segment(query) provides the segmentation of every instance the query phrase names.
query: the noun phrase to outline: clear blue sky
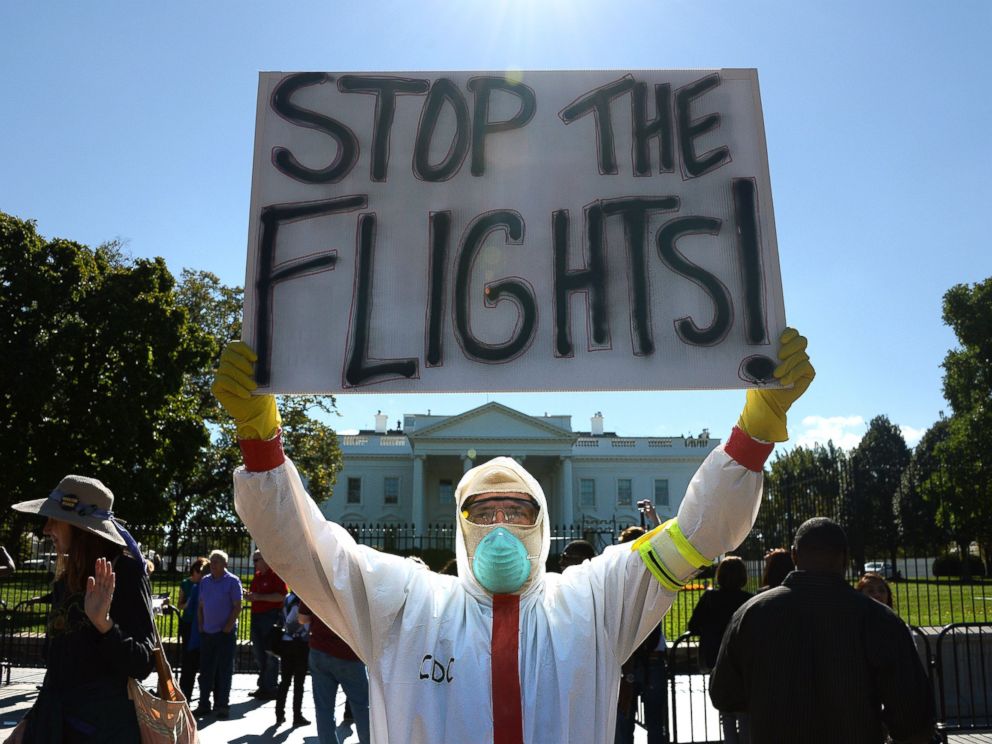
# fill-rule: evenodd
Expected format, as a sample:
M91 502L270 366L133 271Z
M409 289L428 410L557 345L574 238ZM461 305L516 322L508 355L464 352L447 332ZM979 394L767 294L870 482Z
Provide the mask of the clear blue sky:
M809 3L591 0L364 2L51 2L7 0L0 5L4 98L0 111L0 210L37 221L40 232L94 245L120 237L135 256L164 256L174 273L185 267L214 271L229 285L244 282L257 75L260 70L376 70L756 67L760 74L787 318L808 337L818 379L791 416L795 442L826 439L852 447L874 415L887 414L914 443L944 408L940 363L955 339L940 320L942 292L955 283L980 281L992 274L989 227L992 210L992 4L984 0ZM698 433L704 427L722 437L736 419L744 393L738 392L493 395L492 399L529 413L572 414L575 429L588 428L588 416L602 410L607 429L630 435ZM378 408L395 420L407 412L457 413L487 401L486 395L414 396L338 396L337 429L370 428Z

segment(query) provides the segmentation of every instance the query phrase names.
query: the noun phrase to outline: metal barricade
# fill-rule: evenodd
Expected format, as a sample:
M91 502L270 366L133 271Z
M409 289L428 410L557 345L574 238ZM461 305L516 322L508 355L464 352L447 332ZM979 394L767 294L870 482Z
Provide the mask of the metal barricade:
M657 658L643 659L631 673L636 690L636 703L634 707L634 724L648 731L648 741L663 744L670 744L670 716L667 702L670 674L667 663L667 651L663 657L663 673L659 674ZM618 728L618 741L620 736Z
M992 732L992 624L982 623L956 623L947 626L937 635L935 662L935 671L938 682L939 718L938 733L945 743L949 733L971 733Z
M939 697L938 682L936 676L936 663L933 656L933 642L939 633L940 629L931 627L925 628L909 625L920 661L925 670L931 692L931 697L936 715L939 710Z
M4 612L4 660L12 667L44 667L43 650L46 624L48 619L50 604L50 593L29 598L18 603L10 610Z
M6 602L0 599L0 684L9 684L13 666L9 658L9 653L8 649L9 643L8 639L12 637L12 613L8 611L8 607Z
M671 741L675 744L718 744L723 742L719 713L712 705L709 699L709 672L705 671L700 659L698 643L690 643L694 636L687 632L678 637L669 650L668 670L670 689L670 702L669 706Z

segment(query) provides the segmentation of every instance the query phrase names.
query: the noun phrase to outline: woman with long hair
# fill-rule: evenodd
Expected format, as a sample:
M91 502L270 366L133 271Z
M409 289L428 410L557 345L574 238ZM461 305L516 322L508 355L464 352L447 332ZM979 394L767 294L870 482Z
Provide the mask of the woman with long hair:
M180 623L180 634L182 646L180 688L187 701L191 700L200 663L200 643L197 613L199 597L199 584L202 578L209 570L209 560L204 557L197 557L190 565L188 577L181 582L179 597L179 608L182 613Z
M790 551L784 548L777 548L766 552L764 559L764 568L758 592L762 592L781 585L787 575L796 568Z
M87 742L106 744L139 744L139 730L133 702L127 697L128 678L143 679L153 670L154 634L151 611L151 594L144 561L136 543L113 515L113 493L97 479L69 475L46 498L14 504L15 510L47 517L43 533L52 540L57 557L51 609L45 636L46 675L36 702L27 715L23 743L80 744Z
M882 575L872 572L868 572L861 576L856 586L856 590L885 605L891 609L894 607L892 590L888 583Z
M715 666L724 633L736 610L754 595L744 590L748 580L747 566L741 557L727 555L719 564L716 573L716 587L704 592L695 607L688 623L688 631L700 637L699 648L702 668L711 669ZM746 744L749 740L749 723L746 714L721 712L721 720L726 744Z

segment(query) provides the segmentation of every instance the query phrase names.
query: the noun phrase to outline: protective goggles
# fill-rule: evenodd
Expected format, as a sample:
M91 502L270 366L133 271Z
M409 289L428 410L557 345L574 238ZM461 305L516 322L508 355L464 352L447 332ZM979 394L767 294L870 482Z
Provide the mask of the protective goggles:
M500 496L494 496L486 498L477 499L463 506L462 516L470 522L480 525L492 525L500 522L517 525L535 525L540 511L539 505L531 499Z

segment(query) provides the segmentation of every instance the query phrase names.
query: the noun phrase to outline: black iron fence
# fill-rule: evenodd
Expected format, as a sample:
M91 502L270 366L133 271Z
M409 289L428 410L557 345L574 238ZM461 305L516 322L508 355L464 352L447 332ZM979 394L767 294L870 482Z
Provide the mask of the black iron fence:
M928 673L938 722L937 733L940 740L946 743L950 734L988 734L992 729L992 623L954 623L942 628L911 628L921 662ZM685 632L671 643L668 650L669 741L675 744L711 744L723 741L723 724L720 714L709 701L709 673L700 657L697 638Z
M0 573L0 679L9 679L10 667L42 667L44 662L42 653L51 584L54 577L55 557L50 541L32 533L13 535L0 532L0 543L12 556L17 570ZM208 556L213 549L223 550L229 557L228 570L238 576L247 589L251 579L254 542L244 527L213 527L188 532L181 540L171 541L163 530L157 527L135 526L131 530L153 568L150 578L159 631L173 666L179 665L179 588L193 559ZM454 555L454 528L450 525L432 525L422 532L409 525L348 524L347 528L359 543L390 553L421 556L433 570L440 570ZM597 522L553 529L552 550L548 563L551 570L557 570L558 553L571 539L588 539L600 550L614 541L618 526L613 522ZM255 668L250 649L250 605L245 603L238 626L238 653L236 657L236 672L248 672ZM172 556L166 552L171 544L177 545Z
M965 580L942 572L940 562L949 556L961 560L956 550L941 546L922 556L900 555L894 563L884 558L871 561L890 579L896 611L912 626L937 629L955 623L992 623L992 579L975 575ZM48 606L46 600L54 566L54 555L48 542L30 534L14 537L0 534L0 539L14 558L18 571L0 576L0 660L30 667L42 664L40 652ZM251 576L251 556L255 543L242 527L207 528L186 534L174 556L165 555L167 537L159 528L137 527L133 531L156 568L150 578L153 592L163 613L159 619L162 638L175 639L179 630L173 610L179 601L179 583L186 576L190 560L220 548L230 555L229 570L239 576L247 587ZM421 555L431 568L438 571L454 554L454 531L450 525L431 526L421 534L411 525L346 524L358 542L389 553ZM552 547L547 569L558 570L558 555L570 539L586 538L599 550L614 542L625 525L605 520L552 529ZM683 634L700 595L712 582L705 574L679 594L664 621L665 636L673 640ZM739 551L748 564L752 591L760 584L764 553L771 546L753 531ZM246 604L238 632L242 645L247 645L250 627L250 610ZM248 670L253 663L247 649L238 658L239 670ZM851 580L858 578L852 566Z

